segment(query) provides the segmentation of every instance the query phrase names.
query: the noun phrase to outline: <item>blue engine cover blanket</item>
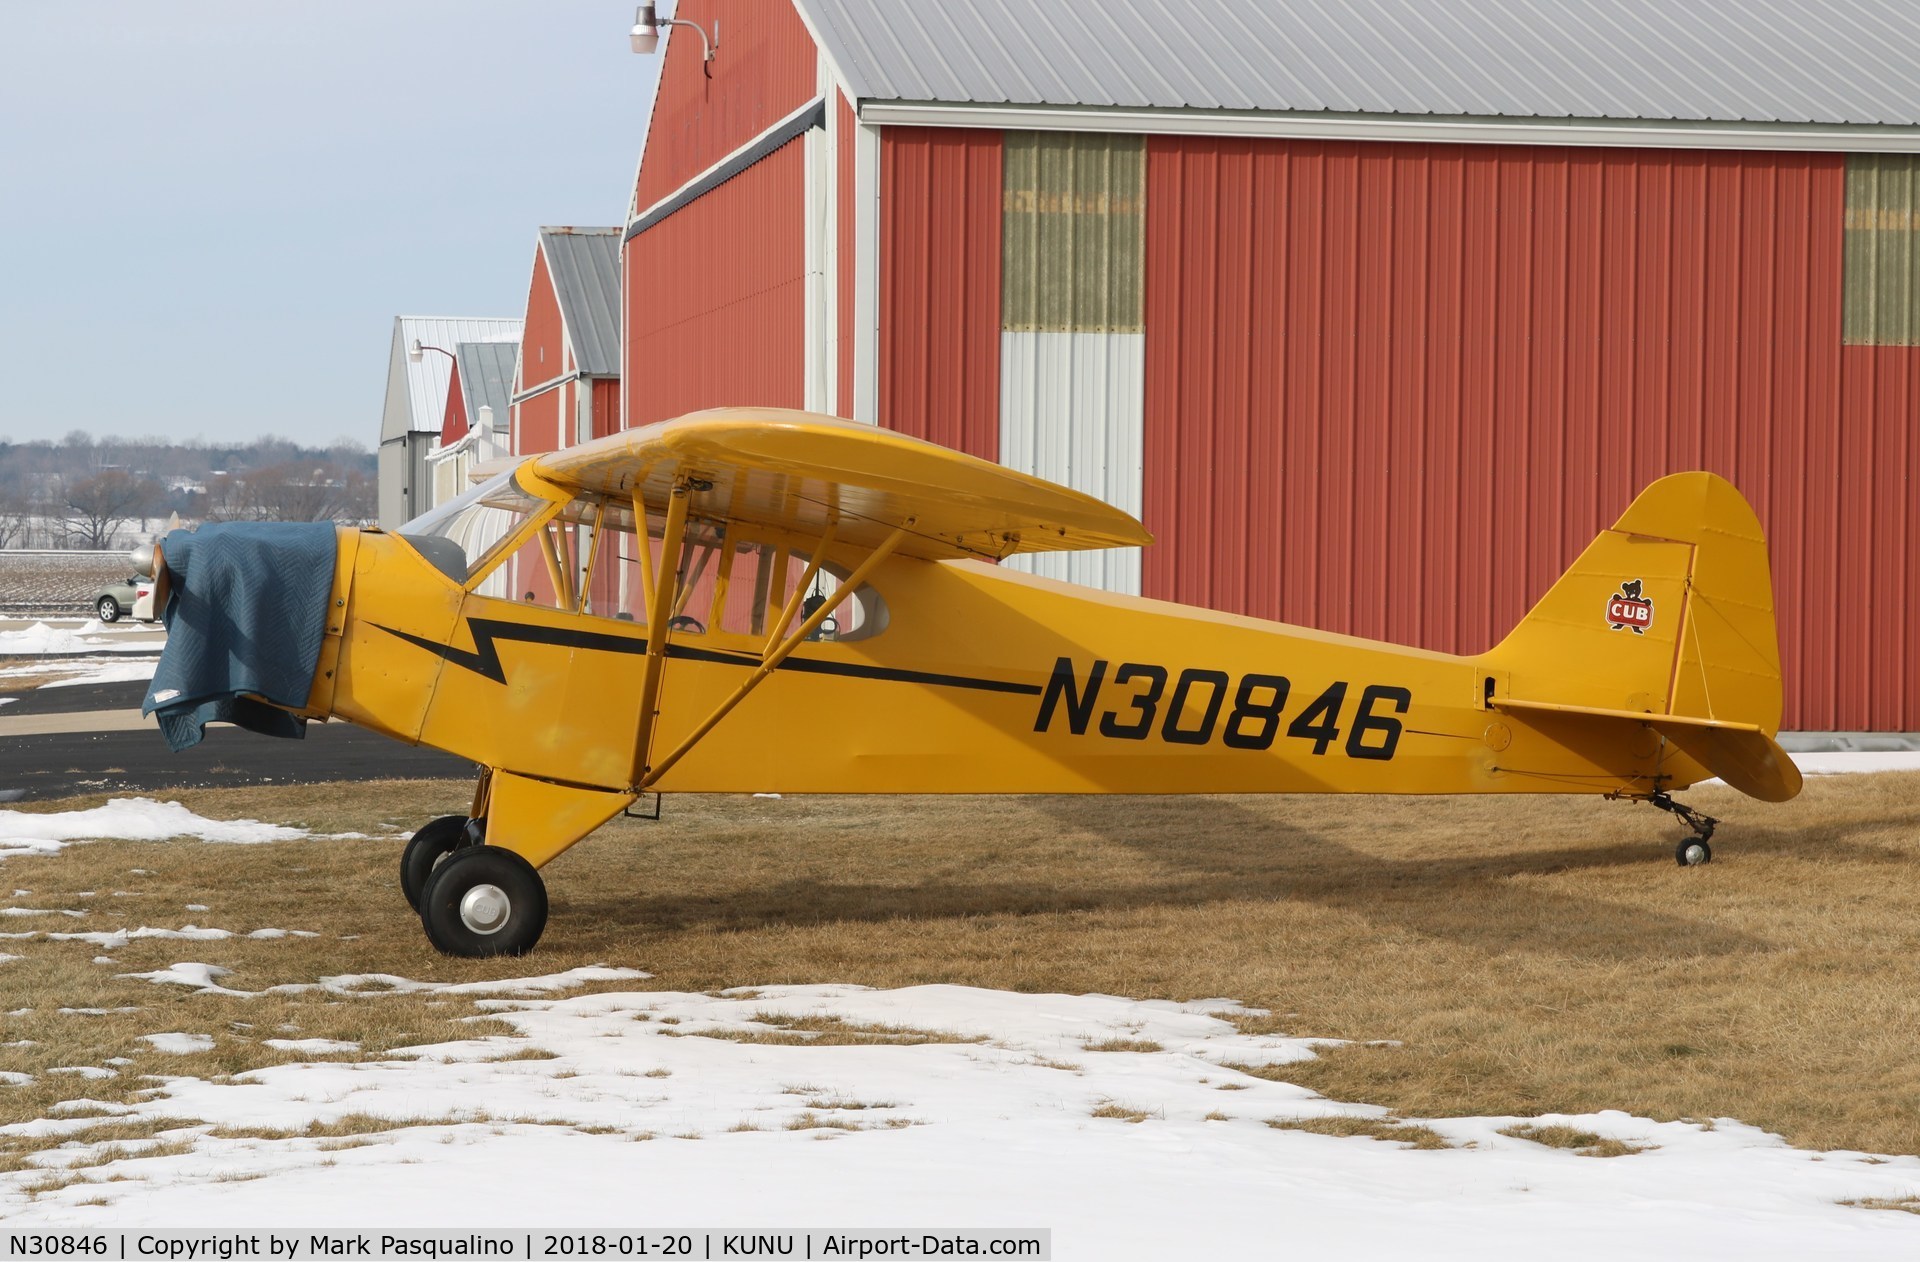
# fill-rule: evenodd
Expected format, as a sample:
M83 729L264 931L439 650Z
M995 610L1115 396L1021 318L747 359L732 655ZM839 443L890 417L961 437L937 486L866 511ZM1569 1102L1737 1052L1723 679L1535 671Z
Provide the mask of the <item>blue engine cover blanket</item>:
M310 523L216 523L168 533L161 547L173 582L162 618L169 636L141 712L155 714L163 736L176 752L201 742L208 722L224 721L267 735L302 738L306 721L274 706L305 706L322 645L335 565L336 535L332 522Z

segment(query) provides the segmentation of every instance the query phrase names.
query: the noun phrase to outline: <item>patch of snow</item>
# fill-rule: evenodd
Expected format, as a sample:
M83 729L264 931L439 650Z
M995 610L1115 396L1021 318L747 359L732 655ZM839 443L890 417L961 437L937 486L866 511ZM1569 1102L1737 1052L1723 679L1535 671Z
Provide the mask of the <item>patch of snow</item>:
M92 963L99 965L112 965L118 962L111 957L102 955L93 958Z
M198 1033L167 1032L140 1036L141 1040L150 1044L159 1052L171 1054L189 1054L212 1050L216 1041L209 1035Z
M30 1084L34 1080L32 1075L17 1071L0 1071L0 1085L14 1086Z
M77 932L46 933L45 937L52 941L81 941L106 949L113 949L125 946L129 941L153 939L204 941L222 940L235 936L231 931L214 928L202 928L189 924L178 930L158 929L143 926L136 929L81 933Z
M133 1005L112 1008L94 1007L63 1007L56 1010L59 1014L67 1015L100 1016L133 1013L141 1010ZM20 1013L8 1015L24 1015L31 1012L31 1009L24 1009Z
M184 909L191 912L204 912L210 910L210 906L199 904L187 904Z
M258 992L248 992L229 989L218 984L216 979L231 975L233 970L205 963L184 962L175 964L165 969L121 975L124 979L145 980L158 984L169 984L193 987L197 993L208 993L242 997L254 997Z
M324 976L316 983L295 983L272 986L260 991L245 991L222 986L217 979L232 975L232 970L204 963L178 963L166 969L120 975L124 978L191 987L198 993L252 998L262 994L288 994L318 991L345 996L368 996L389 993L434 993L454 995L517 995L555 992L598 981L646 980L651 975L638 970L597 966L580 967L561 973L522 978L464 983L440 983L416 981L389 974L360 974Z
M134 661L90 663L84 671L69 677L50 681L38 686L43 689L83 685L150 680L157 669L158 658L147 658Z
M72 841L107 839L154 841L183 837L228 844L251 844L298 839L307 836L305 830L264 823L249 819L222 821L201 817L177 802L163 803L144 798L112 799L103 807L68 812L38 813L0 809L0 858L9 853L52 853Z
M123 1116L137 1112L134 1106L83 1098L57 1102L49 1108L49 1114L53 1116L76 1112L107 1113Z
M1221 1068L1254 1052L1280 1063L1312 1054L1315 1040L1241 1034L1228 1018L1249 1010L1221 1001L1179 1003L930 986L881 991L849 986L779 986L752 993L627 992L492 1002L519 1034L409 1049L401 1060L289 1063L218 1082L171 1077L135 1106L135 1117L195 1117L204 1125L167 1132L190 1150L116 1165L128 1177L28 1195L30 1172L0 1176L0 1213L13 1229L72 1222L78 1199L107 1199L104 1212L154 1228L325 1221L350 1204L359 1220L411 1227L511 1226L526 1207L510 1196L477 1201L461 1193L542 1169L542 1216L577 1227L630 1227L633 1187L644 1187L662 1225L890 1227L950 1223L1050 1226L1061 1259L1254 1256L1273 1252L1278 1232L1288 1255L1473 1259L1552 1253L1566 1257L1915 1257L1920 1218L1841 1207L1842 1199L1911 1196L1920 1181L1920 1158L1795 1150L1767 1133L1725 1118L1711 1128L1610 1113L1542 1118L1655 1148L1601 1161L1497 1133L1520 1118L1424 1119L1459 1147L1436 1151L1273 1128L1267 1122L1335 1116L1382 1119L1387 1111ZM687 1034L770 1031L774 1012L952 1031L987 1042L860 1046L756 1044ZM328 1152L311 1140L213 1140L207 1126L303 1128L354 1113L447 1121L395 1129L373 1144ZM38 1119L0 1132L61 1137L87 1151L83 1120ZM1089 1052L1086 1045L1117 1038L1161 1045L1162 1051ZM1137 1124L1092 1114L1114 1103L1143 1117ZM212 1177L239 1164L255 1179L237 1183ZM553 1060L502 1059L533 1047L556 1054ZM807 1125L822 1119L864 1129L854 1134Z
M5 697L0 697L0 706L3 706L16 703L20 699L16 696L7 696Z
M18 960L24 957L6 953L0 953L0 963L10 962Z
M102 649L115 652L156 654L162 642L158 640L131 640L121 635L102 635L91 631L83 624L77 631L53 627L44 622L36 622L25 629L13 631L0 631L0 655L43 656L85 653Z
M0 654L43 654L84 652L89 647L81 636L72 631L55 628L44 622L36 622L24 630L0 632Z
M348 995L373 992L432 993L451 995L511 995L561 991L591 982L649 979L651 975L640 970L589 966L541 976L463 983L440 983L416 981L389 974L362 974L327 976L320 979L320 988L330 993Z
M304 1054L335 1054L357 1052L361 1045L356 1042L321 1038L289 1039L276 1038L263 1040L263 1045L278 1050Z
M117 1076L117 1071L101 1067L87 1066L66 1066L47 1069L48 1074L72 1075L91 1080L107 1079Z

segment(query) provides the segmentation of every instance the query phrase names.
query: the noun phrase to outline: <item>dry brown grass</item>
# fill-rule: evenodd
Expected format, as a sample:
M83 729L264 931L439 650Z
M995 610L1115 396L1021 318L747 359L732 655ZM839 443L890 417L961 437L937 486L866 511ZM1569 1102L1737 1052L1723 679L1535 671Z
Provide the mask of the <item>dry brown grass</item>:
M36 1117L67 1097L126 1100L150 1073L230 1074L292 1058L259 1045L288 1022L304 1036L356 1040L369 1058L396 1047L475 1036L471 1002L413 995L217 997L114 978L189 958L234 968L240 990L358 971L458 982L602 963L645 967L657 980L613 985L708 992L738 985L958 983L1032 992L1095 992L1181 999L1230 995L1280 1014L1247 1028L1356 1040L1315 1060L1257 1072L1413 1116L1573 1113L1621 1107L1662 1120L1735 1115L1807 1146L1920 1153L1919 991L1910 975L1920 944L1920 775L1812 779L1799 801L1771 807L1716 789L1686 795L1724 820L1713 865L1682 871L1669 857L1678 829L1649 808L1587 799L1145 798L670 799L662 823L618 820L547 868L554 917L536 957L512 964L447 960L430 951L397 892L398 841L311 841L263 847L102 843L0 864L21 905L93 908L85 920L17 919L7 930L199 925L320 929L316 939L132 942L99 967L90 943L8 942L8 1007L34 1011L6 1021L4 1039L35 1038L42 1046L8 1050L8 1067L37 1072L34 1084L0 1091L0 1118ZM465 804L466 785L392 783L169 793L209 816L265 818L327 831L399 832ZM154 1029L213 1032L213 1052L167 1057L134 1040ZM89 1083L37 1071L132 1056L118 1078ZM141 1009L96 1017L55 1015L60 1006ZM97 805L99 797L33 809Z
M720 1029L691 1032L685 1037L703 1037L759 1045L806 1046L963 1044L985 1042L984 1037L898 1025L850 1022L833 1015L799 1015L771 1012L757 1012L749 1018L759 1029Z
M1330 1116L1306 1119L1269 1119L1266 1124L1273 1129L1302 1131L1333 1137L1360 1137L1400 1143L1416 1149L1431 1150L1451 1148L1455 1146L1437 1131L1425 1126L1380 1118L1344 1116Z
M1920 1215L1920 1196L1911 1198L1872 1198L1845 1200L1839 1203L1847 1206L1865 1208L1897 1211Z
M1155 1053L1165 1050L1160 1043L1150 1040L1115 1038L1084 1044L1083 1049L1090 1052L1124 1052Z
M1108 1100L1092 1110L1090 1116L1097 1119L1111 1119L1122 1120L1131 1124L1141 1123L1151 1116L1150 1112Z
M1563 1125L1550 1125L1523 1124L1499 1129L1497 1133L1552 1147L1575 1151L1578 1155L1599 1158L1618 1157L1646 1151L1658 1146L1634 1144L1601 1136L1595 1133Z

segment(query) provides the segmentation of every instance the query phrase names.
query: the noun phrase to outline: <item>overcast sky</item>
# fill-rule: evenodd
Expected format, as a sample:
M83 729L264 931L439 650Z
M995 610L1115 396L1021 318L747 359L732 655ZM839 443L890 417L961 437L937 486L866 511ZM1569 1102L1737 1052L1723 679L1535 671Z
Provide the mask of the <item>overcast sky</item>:
M342 435L375 446L394 315L523 316L537 226L622 223L659 64L627 50L630 0L7 0L0 7L0 243L0 438L16 441L88 432L240 441L271 433L324 444Z

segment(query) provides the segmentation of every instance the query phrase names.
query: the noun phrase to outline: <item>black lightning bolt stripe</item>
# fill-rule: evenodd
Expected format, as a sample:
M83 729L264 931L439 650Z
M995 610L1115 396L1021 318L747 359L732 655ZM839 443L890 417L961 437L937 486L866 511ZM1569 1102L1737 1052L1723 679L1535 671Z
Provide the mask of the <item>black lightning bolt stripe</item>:
M646 653L647 639L567 627L553 627L483 618L466 619L475 647L468 651L379 624L373 624L381 630L502 685L506 679L496 642L513 641L636 655ZM789 655L776 670L1037 696L1045 691L1041 685L855 663L832 662ZM758 655L669 643L667 658L752 668L761 664Z

